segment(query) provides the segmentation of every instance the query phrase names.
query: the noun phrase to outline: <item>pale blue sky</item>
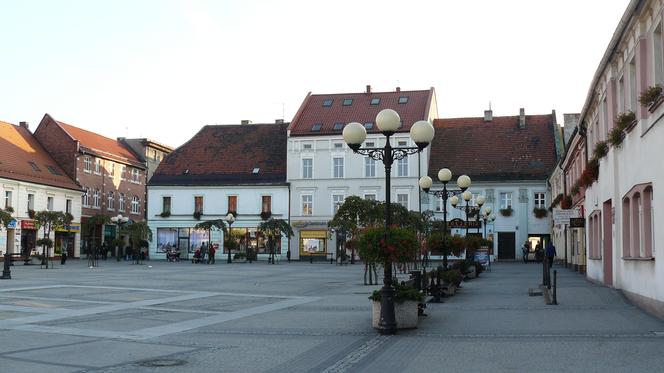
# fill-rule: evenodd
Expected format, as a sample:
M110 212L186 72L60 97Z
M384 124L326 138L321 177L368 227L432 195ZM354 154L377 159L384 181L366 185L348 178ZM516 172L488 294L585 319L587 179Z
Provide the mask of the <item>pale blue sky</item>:
M629 0L580 0L374 1L345 0L325 1L201 1L116 1L0 0L0 120L12 122L28 121L34 130L46 111L59 120L109 136L147 137L177 147L206 124L235 124L246 118L258 123L283 118L290 121L307 93L361 92L370 83L375 91L393 90L398 84L403 90L436 88L440 117L481 116L491 100L495 115L516 115L522 106L528 114L546 114L555 109L561 122L563 113L580 111L595 70Z

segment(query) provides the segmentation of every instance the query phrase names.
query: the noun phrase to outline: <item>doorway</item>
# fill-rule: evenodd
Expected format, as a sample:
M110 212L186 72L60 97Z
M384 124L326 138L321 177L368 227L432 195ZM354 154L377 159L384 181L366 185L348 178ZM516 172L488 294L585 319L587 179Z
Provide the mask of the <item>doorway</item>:
M515 232L498 232L498 260L514 260L515 258L516 247L515 246Z

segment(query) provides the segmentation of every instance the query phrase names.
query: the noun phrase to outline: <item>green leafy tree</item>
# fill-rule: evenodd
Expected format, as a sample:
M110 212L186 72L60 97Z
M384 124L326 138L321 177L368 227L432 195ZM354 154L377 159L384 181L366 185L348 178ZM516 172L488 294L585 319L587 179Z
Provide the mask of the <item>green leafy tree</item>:
M93 216L82 221L81 227L82 235L85 239L87 243L87 253L90 266L91 265L96 265L95 261L94 263L95 254L98 250L96 236L100 229L103 229L103 226L110 223L111 221L109 217L101 214L98 214ZM117 256L117 250L116 253Z
M147 221L140 221L126 224L121 233L128 236L132 249L133 256L136 264L140 264L140 248L147 247L148 245L148 241L152 241L152 232L148 226Z
M258 227L258 231L267 238L269 251L269 262L274 263L276 242L283 236L290 238L294 235L293 230L286 220L271 218L260 223Z
M43 239L38 240L37 244L42 246L43 248L42 264L48 268L49 249L53 247L53 241L49 238L52 231L63 228L71 223L74 217L70 214L59 211L51 211L43 210L35 213L35 222L37 229L43 228Z
M9 209L4 209L4 210L0 208L0 227L7 227L9 224L13 219L11 215L11 213L14 211Z

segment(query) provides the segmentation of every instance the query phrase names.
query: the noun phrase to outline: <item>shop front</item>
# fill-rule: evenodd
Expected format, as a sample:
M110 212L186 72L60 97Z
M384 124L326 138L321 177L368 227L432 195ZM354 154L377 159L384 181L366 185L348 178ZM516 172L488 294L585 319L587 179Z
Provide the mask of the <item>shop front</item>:
M205 244L206 248L210 243L210 238L207 230L191 228L157 228L157 233L156 258L165 257L167 252L179 252L181 259L186 259L193 258L193 255L197 249L201 249Z
M66 250L68 257L79 257L81 252L77 252L76 247L76 238L77 234L80 234L81 228L80 223L71 223L71 224L59 229L56 229L55 233L55 237L54 248L55 248L54 255L61 256L63 250Z
M299 235L300 238L299 243L299 254L301 260L321 259L325 260L327 256L327 246L328 230L300 230Z
M26 257L35 254L37 254L36 250L37 230L36 225L34 220L27 219L25 220L21 220L20 224L21 228L21 254Z

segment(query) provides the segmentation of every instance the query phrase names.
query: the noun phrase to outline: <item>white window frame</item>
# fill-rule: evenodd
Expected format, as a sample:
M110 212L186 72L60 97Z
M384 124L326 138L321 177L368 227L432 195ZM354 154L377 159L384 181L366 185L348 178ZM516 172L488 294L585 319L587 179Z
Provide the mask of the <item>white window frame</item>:
M123 212L125 212L125 204L126 202L124 193L120 193L118 198L119 204L118 211Z
M513 202L513 196L512 192L500 192L500 208L503 209L512 208L513 210L513 205L512 200ZM509 203L504 203L504 202L508 202Z
M85 190L82 196L82 204L84 207L88 207L90 206L89 201L90 203L90 188L86 187L83 189Z
M4 206L5 208L10 207L12 207L12 191L10 190L5 190L5 199Z
M368 200L376 201L377 199L377 193L375 192L368 192L363 194L363 199ZM373 199L368 199L367 196L373 196Z
M132 173L132 183L140 184L140 170L136 168L132 168L131 175Z
M115 163L111 161L107 161L108 163L108 176L112 178L115 174Z
M408 211L409 209L409 202L410 195L408 192L398 191L396 193L396 198L395 202L398 204L400 204L406 208ZM399 200L401 196L405 196L405 205Z
M84 167L83 171L89 173L93 172L92 171L92 161L90 157L88 156L84 156L84 161L83 159Z
M49 211L53 211L54 209L54 197L52 196L47 196L47 208L45 208Z
M332 177L335 178L343 178L345 177L344 172L345 161L343 156L336 156L332 158ZM337 164L337 161L340 161L340 164Z
M99 189L94 189L93 192L93 208L99 209L101 205L101 200L100 193Z
M98 158L95 158L94 165L94 174L100 175L102 171L102 159Z
M313 214L313 194L306 193L308 194L301 194L300 203L300 211L302 216L312 216ZM309 204L309 213L305 213L305 205ZM307 198L311 200L305 202L305 197L309 197Z
M134 214L140 214L140 199L138 196L134 196L132 197L131 206L131 213Z
M408 157L403 157L405 158L399 159L397 161L397 177L408 177L409 175L409 166Z
M31 193L28 193L27 196L27 210L35 210L35 194Z
M304 179L313 179L313 167L314 169L313 162L314 164L313 159L312 157L305 157L301 158L301 178ZM309 168L308 166L309 173L306 173L307 169L305 166L306 161L310 162Z
M376 161L372 158L367 156L363 159L365 159L364 164L364 176L368 178L371 177L376 177Z
M107 195L107 210L114 210L115 193L113 191L109 191Z
M331 198L332 205L331 206L332 215L336 214L337 210L338 210L337 203L340 202L339 206L344 203L345 199L345 194L343 193L333 192ZM338 198L335 197L341 197L341 201L337 201Z
M543 192L534 192L534 207L537 208L546 208L546 194Z

